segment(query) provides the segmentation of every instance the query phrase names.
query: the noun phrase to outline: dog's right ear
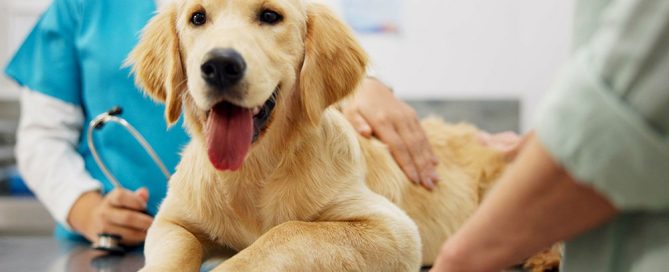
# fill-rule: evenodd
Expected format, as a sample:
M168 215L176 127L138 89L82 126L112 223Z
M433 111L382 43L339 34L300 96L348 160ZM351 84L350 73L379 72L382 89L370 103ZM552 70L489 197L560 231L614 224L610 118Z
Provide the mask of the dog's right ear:
M165 118L170 126L178 120L181 113L182 96L186 88L186 78L181 57L179 41L176 28L176 20L177 12L175 4L170 4L153 18L144 29L140 41L133 50L126 61L126 66L132 66L132 70L135 75L136 84L154 99L166 103Z

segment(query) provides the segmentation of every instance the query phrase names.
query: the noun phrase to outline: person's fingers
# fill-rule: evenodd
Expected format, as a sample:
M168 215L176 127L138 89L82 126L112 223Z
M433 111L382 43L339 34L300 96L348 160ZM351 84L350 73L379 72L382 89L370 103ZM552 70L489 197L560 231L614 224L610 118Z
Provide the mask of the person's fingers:
M434 189L434 181L432 177L435 169L432 162L433 154L430 146L424 133L420 127L416 127L413 123L396 123L396 129L400 137L404 143L410 155L412 162L418 173L420 179L420 183L427 189Z
M423 157L425 167L422 168L423 175L428 177L432 179L433 183L435 183L441 180L441 178L436 170L436 166L438 165L439 161L430 142L424 129L420 124L419 120L417 118L413 124L414 132L420 144L420 150L422 150L420 153Z
M479 131L477 135L477 138L480 143L484 145L488 145L490 141L491 135L488 133L484 131Z
M136 194L130 191L123 189L116 189L110 192L106 198L112 206L131 209L138 211L142 211L146 210L146 201Z
M521 151L527 142L534 136L534 132L532 131L522 136L514 135L519 138L511 143L510 151L505 154L506 157L508 161L513 161Z
M372 135L372 129L368 122L364 118L358 111L351 111L347 114L345 114L345 116L348 120L351 123L358 133L367 138L370 138Z
M112 208L107 211L105 218L107 222L117 226L127 228L131 228L140 231L146 231L153 222L153 218L143 213L132 210L126 209Z
M514 148L512 147L518 146L521 142L522 138L517 134L513 132L504 132L499 135L500 141L507 145L508 146Z
M143 187L134 192L135 194L141 198L144 202L148 202L149 196L149 192L147 188Z
M421 180L410 154L410 153L405 144L393 126L384 124L377 127L375 131L376 136L383 142L387 144L394 158L400 167L410 180L416 183L420 183Z
M497 134L494 136L498 139L497 140L507 145L516 145L520 143L521 141L521 137L517 134L514 132L509 131L505 131Z
M503 132L494 134L490 134L486 132L479 132L478 137L479 141L484 145L501 153L510 161L514 159L522 147L523 143L528 137L521 137L514 132L506 131L508 132Z
M115 225L107 225L103 227L103 228L101 233L118 235L122 238L120 242L122 245L131 246L137 245L143 242L146 238L147 233L144 231L140 231L130 228L126 228Z

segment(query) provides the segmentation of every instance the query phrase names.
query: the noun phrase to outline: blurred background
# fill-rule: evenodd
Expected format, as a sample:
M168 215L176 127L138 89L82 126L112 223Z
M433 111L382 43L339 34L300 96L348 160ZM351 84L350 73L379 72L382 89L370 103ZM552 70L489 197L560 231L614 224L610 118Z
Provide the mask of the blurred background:
M495 0L325 0L354 27L361 42L371 56L376 74L394 89L398 96L410 102L422 115L438 114L453 122L468 121L490 131L512 130L521 132L530 128L534 111L568 53L571 22L572 1ZM49 235L52 229L51 219L22 183L14 165L13 151L14 135L20 110L18 103L19 89L2 74L0 78L0 235ZM0 64L3 68L42 12L49 4L51 0L0 0Z

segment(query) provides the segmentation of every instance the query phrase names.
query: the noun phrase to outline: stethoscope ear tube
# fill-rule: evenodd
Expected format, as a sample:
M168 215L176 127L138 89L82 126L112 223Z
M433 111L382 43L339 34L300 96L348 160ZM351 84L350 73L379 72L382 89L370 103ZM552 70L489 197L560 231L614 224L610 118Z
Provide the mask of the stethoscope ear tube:
M128 121L118 116L122 113L122 108L117 106L95 117L89 124L87 131L87 138L88 146L96 163L108 180L112 183L115 188L124 188L118 180L109 170L100 157L95 145L93 137L94 131L102 129L105 124L109 122L113 122L118 124L125 128L143 148L168 180L171 175L167 168L150 144L146 140ZM121 236L113 234L101 233L98 236L98 240L93 246L94 249L101 250L116 254L123 253L123 249L120 245Z
M110 172L106 165L101 159L94 144L93 135L94 131L101 129L106 123L111 122L119 124L127 130L143 148L162 172L166 179L169 179L171 175L167 168L152 147L140 133L126 120L117 116L122 113L122 107L117 106L97 116L89 123L87 131L87 138L88 146L95 161L98 166L102 171L106 178L117 188L123 188L123 187L116 177Z
M106 112L99 115L91 122L91 126L95 129L101 129L107 121L103 121L105 116L117 116L121 114L123 112L121 107L119 106L115 106Z

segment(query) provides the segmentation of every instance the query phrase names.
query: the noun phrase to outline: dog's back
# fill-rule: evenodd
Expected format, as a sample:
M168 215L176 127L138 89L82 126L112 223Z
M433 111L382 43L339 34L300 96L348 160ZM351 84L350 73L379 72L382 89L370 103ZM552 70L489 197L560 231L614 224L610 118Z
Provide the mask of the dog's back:
M433 191L429 191L417 185L411 183L396 164L386 146L377 140L359 137L367 167L367 184L373 191L384 196L403 209L417 224L420 232L423 250L423 264L432 264L439 251L441 244L457 230L478 206L483 195L501 172L506 163L501 154L483 146L476 140L477 129L469 125L463 124L454 125L448 124L437 118L425 119L422 124L440 162L437 170L442 179Z

